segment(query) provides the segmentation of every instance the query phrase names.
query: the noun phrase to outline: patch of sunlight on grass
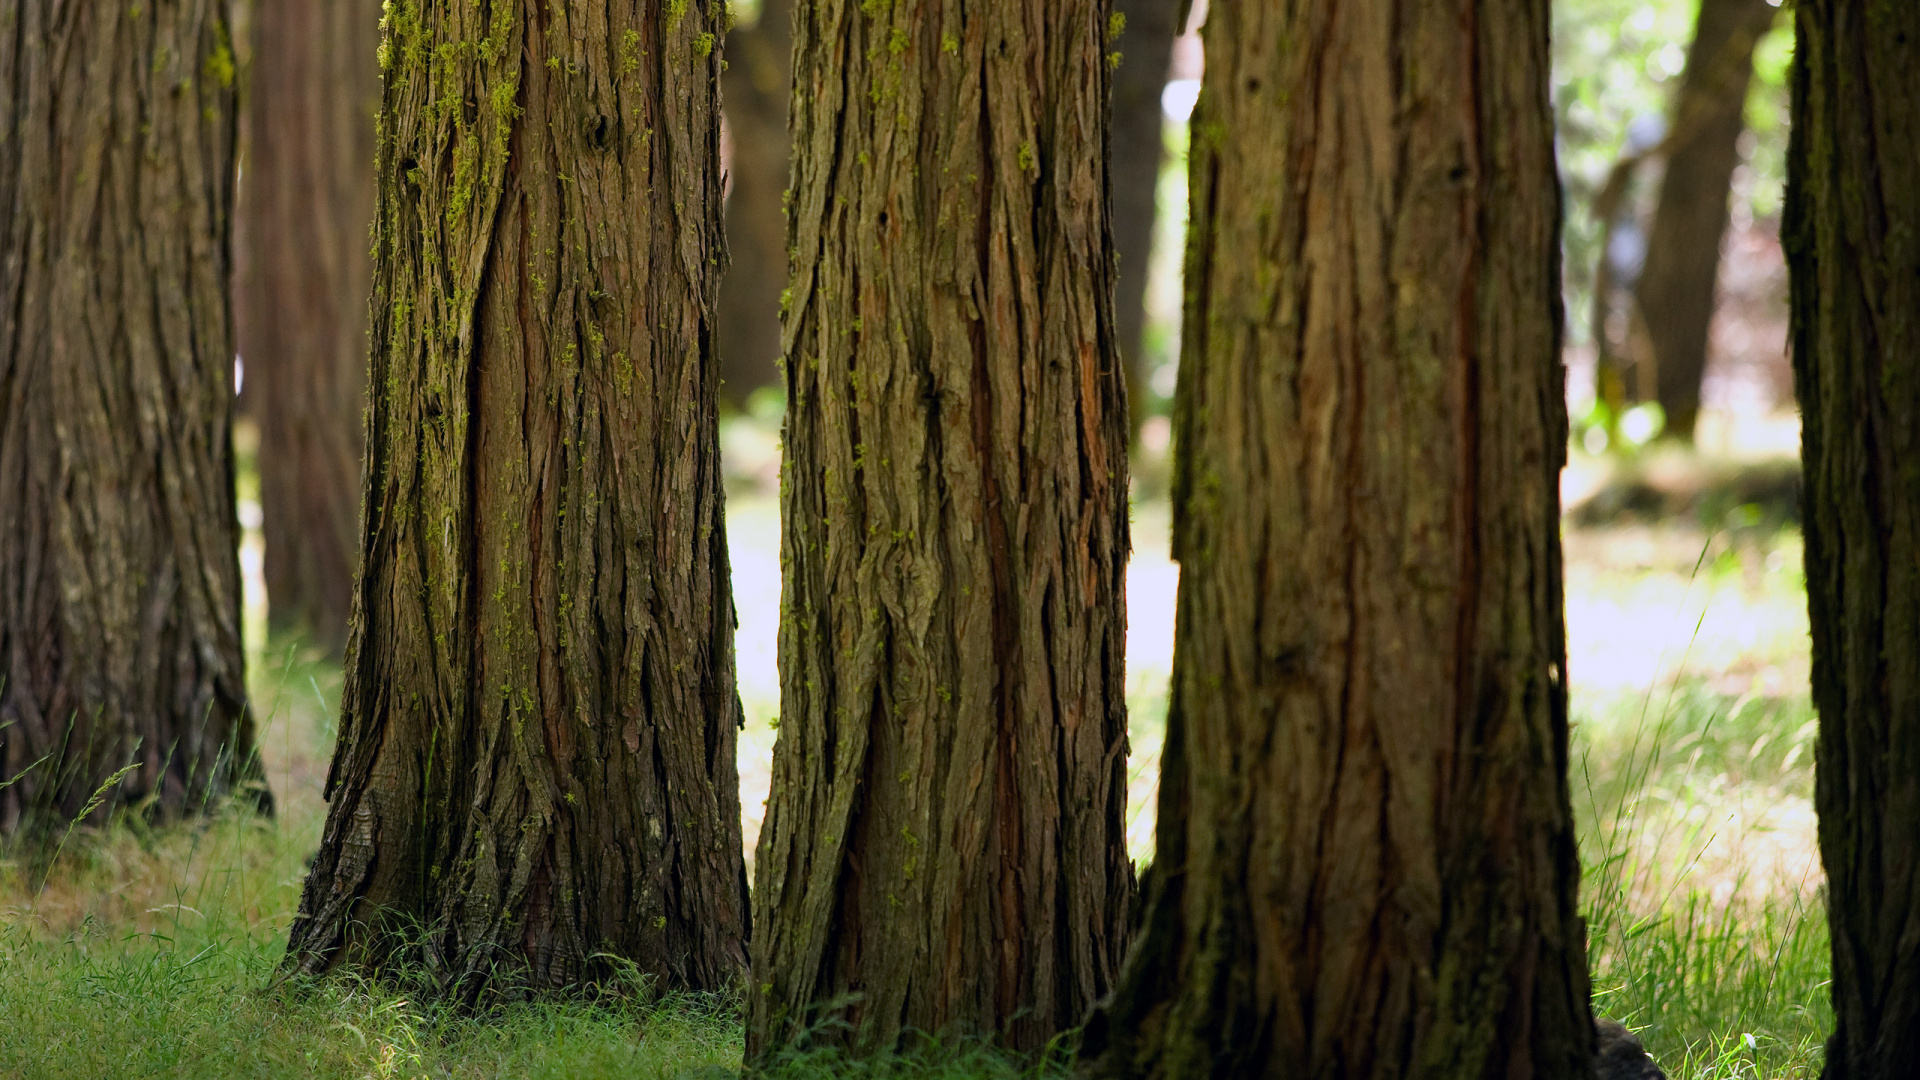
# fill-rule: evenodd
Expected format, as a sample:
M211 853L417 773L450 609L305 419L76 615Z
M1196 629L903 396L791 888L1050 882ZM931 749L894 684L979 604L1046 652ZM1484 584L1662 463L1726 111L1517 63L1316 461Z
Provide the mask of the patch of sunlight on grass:
M1829 962L1812 792L1815 719L1807 687L1808 647L1799 537L1790 531L1737 537L1665 525L1585 530L1567 536L1569 670L1573 688L1572 792L1585 871L1582 888L1596 1009L1636 1029L1657 1061L1677 1080L1815 1077L1832 1019L1827 989Z

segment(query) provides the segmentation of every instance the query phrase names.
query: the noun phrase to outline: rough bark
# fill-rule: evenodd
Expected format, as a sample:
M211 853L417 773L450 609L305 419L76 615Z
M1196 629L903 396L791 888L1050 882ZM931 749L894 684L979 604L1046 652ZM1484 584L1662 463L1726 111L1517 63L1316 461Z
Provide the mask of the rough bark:
M287 969L303 973L401 960L422 966L459 1000L567 988L605 972L605 954L626 958L670 987L722 988L743 971L747 910L734 754L739 715L715 413L714 290L722 260L718 157L718 5L621 0L554 6L538 0L432 3L393 0L385 20L364 555L347 655L340 742L328 779L329 819L291 934Z
M967 0L898 4L828 0L800 7L796 30L792 305L784 326L789 397L783 500L782 724L758 855L749 1061L804 1036L884 1049L913 1031L987 1034L1023 1051L1074 1025L1109 984L1121 952L1132 879L1123 836L1125 734L1123 573L1128 544L1125 386L1113 334L1106 155L1109 66L1105 0Z
M1777 10L1768 0L1702 0L1675 107L1673 128L1690 133L1668 153L1643 269L1635 287L1635 303L1644 321L1653 358L1655 395L1665 414L1667 433L1691 441L1698 414L1723 236L1728 222L1731 176L1739 160L1737 144L1741 132L1755 44L1770 26Z
M1181 566L1175 666L1160 788L1155 861L1144 885L1143 919L1116 993L1088 1021L1082 1059L1096 1076L1474 1078L1592 1076L1593 1041L1570 803L1557 479L1567 435L1559 354L1557 188L1548 100L1547 0L1428 0L1358 4L1316 0L1290 5L1216 3L1204 31L1208 61L1194 126L1184 348L1175 417L1174 553Z
M259 468L270 618L277 630L304 632L335 656L344 648L357 550L368 299L373 266L366 239L374 211L373 135L378 100L379 0L273 0L255 5L245 116L245 158L237 227L239 272L235 300L240 351L245 362L244 407L260 428Z
M1920 8L1900 0L1800 0L1793 9L1798 39L1792 76L1792 130L1783 239L1791 275L1791 348L1803 425L1806 573L1812 640L1812 689L1819 718L1815 799L1828 889L1835 1030L1828 1042L1823 1075L1829 1080L1874 1080L1912 1075L1920 1050L1920 815L1920 496L1920 236Z
M789 177L788 90L791 68L791 0L762 0L757 23L728 36L728 66L721 83L732 144L726 223L731 265L720 286L719 346L724 398L739 408L755 390L779 382L781 293L787 282L785 194Z
M1124 32L1113 44L1122 56L1113 76L1111 177L1114 244L1118 258L1115 300L1117 339L1127 374L1132 431L1136 432L1148 399L1144 349L1145 301L1156 220L1156 195L1163 155L1162 99L1174 41L1180 28L1178 0L1113 0L1114 12L1124 17Z
M133 764L103 798L163 817L185 813L244 782L264 802L244 682L231 441L232 357L228 289L235 129L232 55L223 5L213 0L140 5L0 0L0 523L0 821L0 833L80 815L101 783Z

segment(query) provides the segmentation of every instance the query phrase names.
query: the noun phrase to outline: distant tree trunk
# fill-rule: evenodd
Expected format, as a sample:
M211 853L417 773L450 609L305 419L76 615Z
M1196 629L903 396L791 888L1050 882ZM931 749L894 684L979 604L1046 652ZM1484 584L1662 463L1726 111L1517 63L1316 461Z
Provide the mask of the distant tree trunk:
M788 402L783 505L782 715L770 800L756 860L754 971L748 1021L749 1061L790 1042L826 1012L851 1025L815 1035L869 1049L893 1046L910 1031L992 1034L1023 1051L1072 1026L1109 986L1122 949L1132 872L1124 847L1125 749L1123 570L1128 549L1125 387L1113 336L1106 158L1108 88L1106 0L947 0L915 5L806 4L796 19L792 303L786 322Z
M728 37L728 68L722 77L723 99L733 147L725 223L731 264L720 285L718 335L723 397L737 407L743 406L752 392L779 380L781 291L786 287L788 266L784 196L788 181L788 86L791 68L791 0L762 0L757 23Z
M1799 0L1794 9L1797 39L1792 77L1792 123L1783 239L1791 275L1791 348L1803 426L1806 576L1811 623L1813 697L1820 717L1816 798L1831 925L1832 997L1837 1026L1826 1047L1826 1080L1874 1080L1911 1075L1920 1059L1920 942L1912 930L1920 916L1920 581L1920 242L1920 10L1905 0Z
M1643 270L1636 284L1635 301L1645 321L1653 355L1655 393L1665 415L1667 433L1691 441L1698 414L1723 236L1728 222L1731 177L1736 165L1755 44L1770 26L1776 10L1767 0L1701 0L1696 27L1674 112L1673 128L1690 132L1668 154Z
M1148 399L1144 345L1145 305L1156 219L1156 195L1163 154L1162 101L1174 40L1179 31L1179 0L1114 0L1114 11L1124 17L1124 34L1109 46L1120 51L1121 60L1113 76L1111 176L1114 242L1119 265L1115 288L1117 339L1127 374L1132 431L1136 432Z
M347 655L340 742L328 780L329 820L291 932L287 968L305 973L398 960L420 964L461 1000L574 986L606 971L605 954L626 958L671 987L722 988L742 974L747 913L736 774L733 629L715 420L714 299L721 249L717 103L719 6L631 0L555 6L529 2L389 7L381 53L385 70L379 155L365 552Z
M240 279L235 302L241 354L246 363L245 405L261 431L258 459L265 534L265 570L272 622L280 630L303 629L335 656L344 647L357 551L367 312L372 263L366 240L374 202L373 141L377 103L380 0L267 0L253 9L254 55L249 70L244 166L238 224Z
M1215 3L1205 30L1208 64L1194 124L1184 349L1176 408L1175 555L1181 563L1176 659L1160 789L1156 859L1145 883L1143 921L1114 997L1089 1019L1082 1059L1093 1074L1138 1077L1591 1077L1593 1044L1570 804L1557 479L1567 437L1559 348L1556 175L1548 100L1548 0L1453 0L1402 6L1314 0L1294 5Z
M162 817L200 810L209 799L244 784L264 803L244 680L230 426L233 397L229 274L235 135L232 51L223 3L193 0L133 6L30 0L0 0L0 523L0 785L0 833L77 816L103 781L134 764L105 798Z

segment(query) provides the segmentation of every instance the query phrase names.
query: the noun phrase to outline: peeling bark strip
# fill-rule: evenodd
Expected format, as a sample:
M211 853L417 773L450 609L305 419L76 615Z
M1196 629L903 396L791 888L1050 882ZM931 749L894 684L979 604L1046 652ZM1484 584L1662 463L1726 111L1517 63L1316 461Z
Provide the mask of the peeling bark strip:
M714 287L723 265L717 157L718 4L623 0L553 5L541 0L393 0L385 20L364 559L348 653L340 742L327 784L330 817L289 943L288 969L312 974L346 962L380 966L401 946L462 997L571 987L605 970L599 953L625 957L673 987L721 988L742 973L747 913L734 751L739 714L715 416Z
M1812 692L1820 716L1815 797L1828 891L1835 1029L1826 1046L1825 1080L1885 1080L1913 1075L1920 1053L1920 728L1920 274L1920 7L1904 0L1800 0L1792 9L1798 37L1792 74L1792 129L1782 238L1791 271L1791 348L1803 425L1806 567L1812 646Z
M357 550L368 304L372 266L366 239L374 208L374 114L378 104L379 0L263 0L253 6L254 54L248 66L245 150L238 233L237 325L246 371L243 406L261 429L258 465L264 514L265 574L275 628L302 630L336 656L345 644Z
M1215 2L1205 31L1208 63L1194 127L1184 351L1176 409L1175 554L1182 564L1175 669L1160 794L1156 859L1145 886L1144 922L1114 996L1088 1023L1082 1057L1096 1075L1156 1077L1535 1078L1591 1076L1593 1037L1567 780L1567 727L1557 482L1567 436L1558 348L1557 192L1548 101L1547 0Z
M134 5L48 0L0 0L0 785L0 833L74 818L104 781L132 763L105 799L163 817L197 810L244 780L265 804L244 683L231 439L232 359L228 278L235 135L233 64L223 3L185 0Z
M1128 546L1125 388L1113 335L1106 157L1108 76L1106 0L819 1L800 5L795 22L794 186L790 231L795 270L785 331L788 396L783 504L782 721L759 856L748 1060L781 1048L822 1018L851 1022L813 1037L883 1049L913 1030L996 1034L1015 1049L1039 1048L1107 991L1122 948L1132 876L1123 841L1125 739L1123 572Z

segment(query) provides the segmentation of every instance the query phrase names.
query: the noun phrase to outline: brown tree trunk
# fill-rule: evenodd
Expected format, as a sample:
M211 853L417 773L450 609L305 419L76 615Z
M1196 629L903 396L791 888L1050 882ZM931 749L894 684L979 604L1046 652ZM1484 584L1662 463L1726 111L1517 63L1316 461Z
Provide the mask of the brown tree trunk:
M1591 1077L1593 1043L1569 793L1557 477L1567 436L1559 353L1556 180L1548 92L1548 0L1458 0L1355 4L1316 0L1293 5L1215 3L1206 24L1207 68L1194 124L1184 349L1176 408L1175 555L1181 563L1176 659L1160 789L1156 860L1145 884L1144 919L1115 995L1089 1020L1083 1059L1096 1075L1166 1077Z
M107 778L134 764L104 798L163 817L187 812L243 782L264 802L244 681L230 424L233 403L229 239L235 148L233 63L224 5L213 0L188 0L133 6L48 0L0 0L0 523L0 812L0 832L75 817Z
M1766 0L1701 0L1696 27L1674 112L1673 128L1690 133L1668 153L1644 266L1635 288L1635 302L1644 320L1653 356L1655 395L1665 413L1667 433L1691 441L1699 410L1723 235L1728 221L1731 176L1736 166L1754 46L1770 25L1777 9Z
M367 312L372 264L366 240L374 203L373 142L377 104L380 0L266 0L253 8L254 54L249 67L243 178L237 226L239 273L236 306L240 351L246 365L245 406L260 428L259 467L265 538L265 573L272 621L279 630L302 630L336 656L345 643L357 551Z
M1179 31L1179 0L1113 0L1114 12L1124 17L1124 32L1110 47L1119 49L1121 60L1113 75L1111 182L1114 244L1118 257L1115 297L1117 340L1127 375L1132 431L1136 433L1148 398L1144 349L1145 303L1156 218L1156 195L1163 154L1162 99L1174 41Z
M721 81L732 146L726 225L731 266L720 284L718 338L724 398L736 407L744 406L752 392L779 380L781 293L787 282L785 193L788 181L788 89L791 67L791 0L762 0L757 23L728 36L728 68Z
M329 821L290 936L288 969L308 973L396 959L424 966L460 999L570 987L605 971L609 953L676 987L723 988L742 973L747 914L736 774L733 627L715 421L714 290L721 254L717 103L719 6L638 0L551 5L541 0L389 5L384 40L364 557L347 656L340 743L328 779Z
M1806 568L1812 642L1812 689L1820 719L1815 796L1828 889L1835 1030L1828 1042L1823 1075L1829 1080L1884 1080L1912 1075L1920 1058L1920 939L1912 932L1920 913L1920 530L1920 183L1920 8L1904 0L1798 0L1784 240L1791 276L1791 347L1803 425Z
M890 5L834 0L801 7L796 21L792 301L786 324L788 399L783 504L782 724L759 851L748 1060L787 1044L820 1019L847 1020L816 1035L870 1049L895 1045L908 1031L995 1034L1014 1049L1033 1049L1072 1025L1109 985L1123 945L1131 872L1124 846L1125 749L1123 572L1128 546L1125 388L1113 336L1106 158L1108 77L1106 0L962 0Z

